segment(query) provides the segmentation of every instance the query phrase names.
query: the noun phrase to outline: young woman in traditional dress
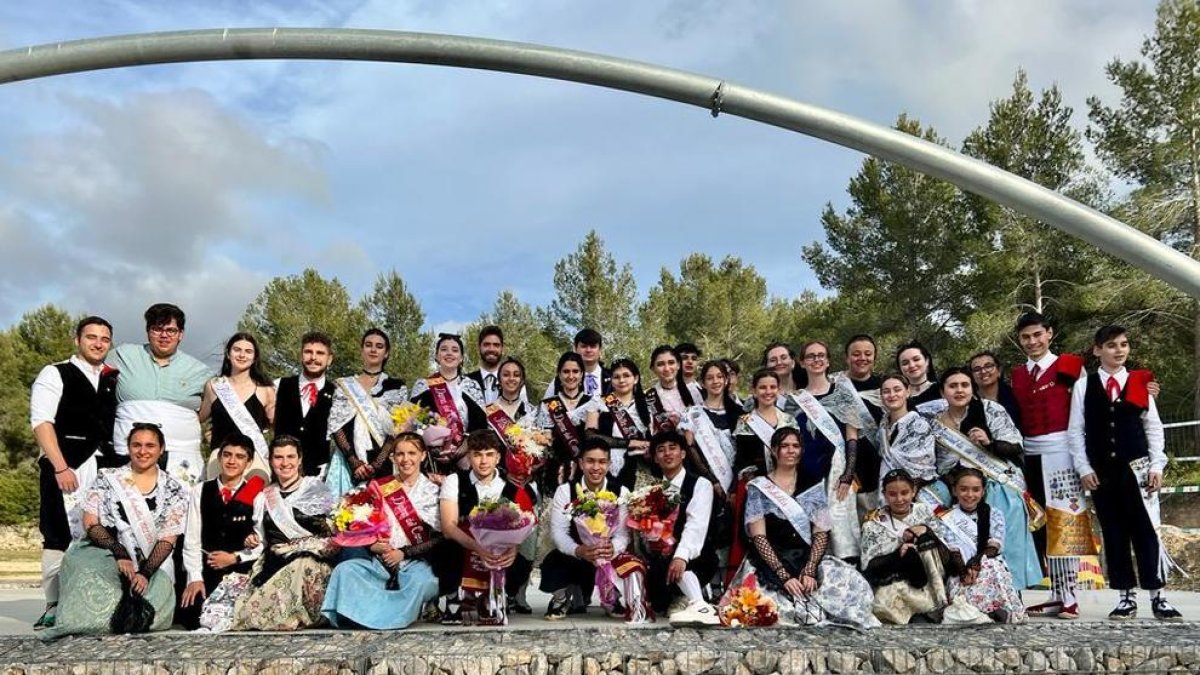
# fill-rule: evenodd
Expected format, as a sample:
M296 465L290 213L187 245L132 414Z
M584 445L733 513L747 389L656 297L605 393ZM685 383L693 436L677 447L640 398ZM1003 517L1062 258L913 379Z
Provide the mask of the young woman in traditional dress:
M755 372L751 379L751 391L754 407L751 411L740 417L734 431L735 451L734 471L739 476L752 475L764 475L771 469L770 440L776 429L787 427L799 427L796 418L776 406L780 391L778 374L773 370L763 368Z
M384 370L390 354L390 339L381 329L371 328L365 332L360 342L362 366L361 372L355 376L338 378L328 425L329 436L333 444L330 462L324 478L335 498L377 475L390 474L389 454L385 446L394 429L389 408L407 399L408 393L402 380L390 378Z
M154 610L152 622L147 626L137 626L138 630L166 630L171 626L175 607L174 569L170 557L178 538L185 530L188 505L188 490L180 481L159 468L158 462L164 451L164 434L156 424L134 423L128 437L129 465L100 470L83 503L83 524L85 538L72 544L64 556L60 573L61 597L55 625L40 634L45 639L74 634L109 633L114 613L126 590L144 599Z
M1007 526L1003 550L1019 590L1041 581L1042 575L1029 526L1030 511L1038 522L1045 514L1028 493L1021 468L1023 455L1022 438L1017 428L1002 406L995 402L976 398L973 381L965 368L951 368L943 374L940 389L944 399L923 404L918 408L921 412L933 416L932 427L938 446L939 473L944 475L960 464L981 469L987 479L986 498L992 509L1001 514ZM944 498L949 496L942 486L941 493Z
M552 384L555 395L542 401L536 415L536 426L550 431L553 441L550 456L542 472L539 494L553 494L558 486L574 479L574 460L578 454L583 434L582 425L588 413L590 397L583 392L584 361L577 352L565 352L558 360L555 379Z
M783 342L776 342L768 345L763 352L762 363L762 368L769 370L775 374L779 384L776 405L789 414L795 414L797 407L789 395L798 389L796 355L792 347ZM753 408L754 393L752 386L750 399L746 402L748 410Z
M962 595L967 602L999 623L1023 623L1026 619L1024 605L1014 585L1012 574L1002 555L1006 529L1004 516L984 499L985 477L979 470L972 468L960 468L952 475L955 506L941 518L951 535L948 543L959 551L965 561L966 568L960 576L951 578L949 591L952 597Z
M878 483L881 463L878 444L879 426L885 414L880 397L881 377L874 372L878 348L873 337L866 334L853 335L845 344L844 351L846 370L827 376L836 384L849 383L859 398L855 403L860 423L855 465L855 476L859 484L858 495L858 507L861 515L878 506Z
M593 398L587 405L585 425L589 436L602 437L611 448L610 471L622 485L632 490L656 480L654 464L649 456L650 416L648 405L640 385L640 372L635 362L628 359L616 359L610 366L612 392L606 396Z
M211 448L221 448L225 439L235 433L240 433L250 438L254 444L253 461L246 476L260 475L266 481L271 475L266 460L267 448L267 435L273 424L276 394L272 381L261 372L258 342L250 333L239 332L234 334L226 343L220 375L209 380L204 389L199 415L201 423L211 420L209 439ZM206 478L210 480L218 477L221 468L217 452L213 452L208 460Z
M336 499L325 483L316 478L302 475L302 451L296 438L284 435L273 439L270 449L270 462L275 478L255 500L256 533L247 539L247 546L264 545L264 553L251 571L248 587L236 598L232 630L294 630L318 625L323 622L321 610L328 579L332 570L332 560L339 550L329 537L328 515L335 505Z
M936 483L939 476L936 449L936 440L930 423L924 416L908 407L909 402L907 381L900 375L889 375L882 378L880 392L886 412L877 441L881 457L880 478L893 470L902 469L915 481L918 492L916 499L935 505L946 503L943 495L928 487ZM877 502L882 506L882 495Z
M968 362L969 369L977 394L980 399L993 401L1002 405L1018 429L1020 429L1020 409L1011 385L1004 377L1003 372L997 356L992 351L981 351L972 356Z
M922 343L915 340L900 346L896 352L895 363L898 372L903 374L909 387L910 407L915 408L918 404L938 399L941 393L936 385L937 377L932 356Z
M423 439L415 433L403 433L398 436L392 450L393 476L374 479L367 484L375 509L386 513L391 532L366 548L352 549L351 557L338 564L330 577L321 612L335 628L360 627L377 630L403 629L418 619L425 603L436 599L438 591L438 580L431 567L431 556L441 539L438 496L440 488L421 472L427 453Z
M510 356L502 360L498 368L499 386L499 394L495 404L513 421L519 423L535 410L523 396L526 382L526 370L522 360Z
M680 360L678 354L672 346L662 345L653 349L650 360L651 367L656 377L656 384L645 391L653 426L652 432L676 428L687 409L696 403L693 389L685 385L680 369Z
M817 483L806 489L800 487L807 481L801 477L802 435L798 429L783 426L772 435L771 446L774 467L767 475L754 478L748 485L744 517L749 543L747 556L732 588L754 572L761 587L778 605L782 622L786 624L811 625L828 623L861 628L874 628L880 623L872 614L872 592L869 583L854 567L832 556L830 530L832 525L823 485Z
M433 357L438 369L428 377L419 379L414 384L410 399L445 419L448 436L441 431L436 439L428 430L425 436L432 461L432 474L445 476L459 470L465 453L464 443L467 433L487 427L483 390L476 381L461 374L465 351L462 339L459 335L443 333L436 338Z

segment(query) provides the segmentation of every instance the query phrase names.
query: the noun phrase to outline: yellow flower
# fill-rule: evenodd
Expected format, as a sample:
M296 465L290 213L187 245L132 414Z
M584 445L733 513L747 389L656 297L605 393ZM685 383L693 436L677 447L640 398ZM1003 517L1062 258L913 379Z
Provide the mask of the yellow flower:
M610 491L602 490L595 495L596 499L601 501L605 501L616 502L618 499L617 495Z
M590 533L601 536L607 534L608 527L606 518L601 514L597 514L587 519L583 522Z

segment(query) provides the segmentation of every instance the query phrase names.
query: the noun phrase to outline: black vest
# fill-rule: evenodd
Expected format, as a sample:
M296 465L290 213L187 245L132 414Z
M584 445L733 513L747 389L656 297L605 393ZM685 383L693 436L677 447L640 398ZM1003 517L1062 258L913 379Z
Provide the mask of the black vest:
M113 433L115 416L117 371L108 369L100 376L98 388L94 388L86 375L73 362L54 364L62 378L63 390L55 416L54 430L64 459L70 467L77 468L98 450L109 457L113 454Z
M1146 411L1126 401L1124 389L1116 401L1111 402L1098 373L1093 373L1088 376L1084 400L1084 428L1086 436L1086 454L1093 468L1099 472L1150 454L1141 416Z
M459 517L460 522L465 522L471 511L479 502L479 497L471 478L472 470L457 470L458 482L458 495ZM521 489L506 480L500 496L516 503L516 496ZM494 480L504 480L503 476L498 472ZM529 492L532 499L533 493Z
M216 551L237 552L245 548L244 542L247 536L253 532L253 506L232 499L226 504L220 495L220 480L209 480L202 484L200 499L201 523L201 545L204 551ZM202 568L205 581L218 580L231 572L248 572L252 565L252 561L246 561L240 564L221 570L215 570L206 565Z
M673 531L674 538L678 542L682 535L688 519L687 508L694 493L697 484L700 477L695 473L685 471L685 477L682 485L680 489L680 497L679 514L676 520Z
M303 415L300 394L299 376L291 376L280 379L277 397L274 425L274 435L290 435L300 439L303 456L303 464L306 475L317 475L318 468L330 460L329 440L327 440L328 420L336 386L330 377L326 377L325 385L318 393L316 402L309 410L308 415Z

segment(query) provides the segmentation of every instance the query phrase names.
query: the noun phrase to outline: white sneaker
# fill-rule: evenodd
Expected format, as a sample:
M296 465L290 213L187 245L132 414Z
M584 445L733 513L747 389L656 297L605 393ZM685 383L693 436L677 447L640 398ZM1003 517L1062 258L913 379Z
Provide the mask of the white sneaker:
M697 601L680 610L670 613L669 622L672 626L720 626L721 622L715 607L702 601Z

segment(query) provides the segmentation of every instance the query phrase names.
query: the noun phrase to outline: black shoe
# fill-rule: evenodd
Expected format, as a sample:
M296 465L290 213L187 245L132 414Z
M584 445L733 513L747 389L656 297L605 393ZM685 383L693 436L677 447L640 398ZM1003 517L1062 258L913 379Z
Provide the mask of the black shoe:
M449 600L446 605L446 610L441 614L440 623L443 625L463 625L462 605L460 601L456 600Z
M1182 621L1183 617L1181 613L1172 606L1165 598L1160 595L1152 600L1152 611L1155 618L1159 620L1168 621Z
M57 603L53 603L47 605L43 614L32 626L35 631L54 627L56 620L56 613Z
M521 602L515 598L509 598L507 605L507 610L509 614L532 615L532 607L527 604Z
M545 620L554 621L564 619L569 613L569 608L570 600L569 596L565 597L560 597L557 593L551 599L544 616Z
M1122 598L1118 603L1116 607L1109 613L1108 618L1111 620L1123 621L1136 619L1137 613L1137 604L1135 600Z

